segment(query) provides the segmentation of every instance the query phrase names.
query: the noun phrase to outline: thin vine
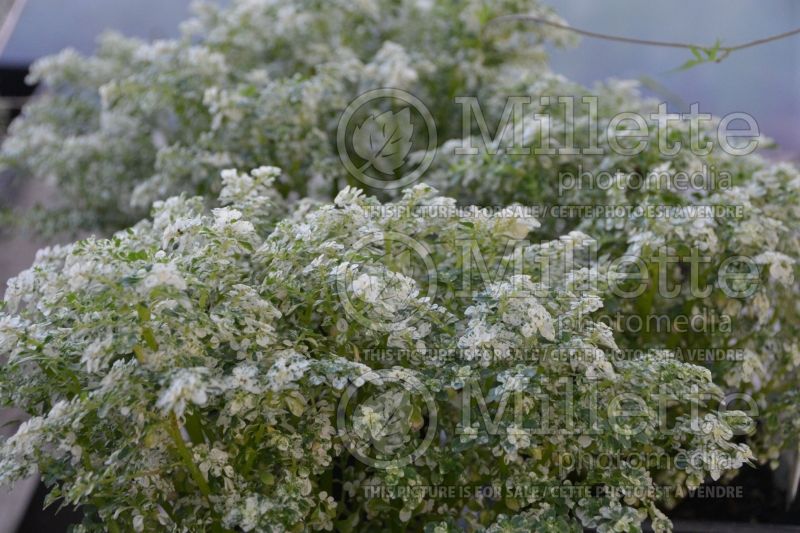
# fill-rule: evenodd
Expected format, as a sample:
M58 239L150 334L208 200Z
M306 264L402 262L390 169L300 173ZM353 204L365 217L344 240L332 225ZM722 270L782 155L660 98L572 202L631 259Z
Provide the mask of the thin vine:
M533 22L572 32L579 35L610 41L641 45L685 49L690 50L694 57L679 67L678 70L686 70L702 63L713 62L718 63L725 59L733 52L761 45L780 40L800 34L800 28L795 29L731 46L723 46L718 38L712 46L704 46L691 43L634 38L609 34L577 28L545 18L526 14L512 14L498 17L489 21L487 26L498 23L513 21Z

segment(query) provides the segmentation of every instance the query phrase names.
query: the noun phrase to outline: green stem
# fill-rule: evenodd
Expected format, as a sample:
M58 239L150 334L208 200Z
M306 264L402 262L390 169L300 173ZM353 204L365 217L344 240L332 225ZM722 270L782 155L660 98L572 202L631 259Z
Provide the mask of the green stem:
M174 412L170 412L170 418L168 430L173 439L179 454L190 474L207 500L210 494L210 489L207 482L194 461L191 454L184 441L182 436L179 423Z

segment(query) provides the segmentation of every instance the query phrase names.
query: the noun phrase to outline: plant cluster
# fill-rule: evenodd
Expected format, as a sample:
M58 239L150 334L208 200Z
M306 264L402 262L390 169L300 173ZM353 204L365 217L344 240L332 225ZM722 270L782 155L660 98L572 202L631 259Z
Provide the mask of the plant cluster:
M533 0L290 2L238 0L223 8L201 4L177 40L150 43L108 34L90 58L69 51L36 63L31 77L48 88L15 121L0 153L1 163L55 183L64 203L27 219L41 232L95 230L109 236L41 250L33 266L10 281L0 312L0 400L33 416L0 449L0 480L10 482L38 470L52 489L50 498L83 506L86 530L262 531L339 530L637 531L647 519L658 532L672 527L657 506L678 500L683 490L734 472L752 458L776 464L781 450L797 449L800 423L796 383L800 358L797 317L800 174L795 167L721 149L715 121L699 125L682 117L661 128L658 102L642 97L633 82L613 81L587 89L548 71L543 43L569 44L565 34L550 25L486 24L497 17L519 12L559 20ZM438 129L439 150L421 185L366 196L341 163L336 140L341 111L364 91L385 86L408 91L426 104ZM488 125L503 124L511 95L529 95L533 111L488 141L478 123L464 130L465 109L455 97L476 96ZM618 150L621 110L647 118L643 150ZM700 325L687 333L674 327L682 317ZM630 327L655 317L668 327ZM566 107L559 96L598 104ZM724 216L708 216L707 207L724 208ZM687 186L679 172L700 176Z
M496 144L471 155L456 154L460 146L483 146L475 139L449 141L440 151L438 161L427 177L430 183L466 201L486 205L504 205L514 202L532 203L544 208L561 207L560 216L542 219L544 234L552 238L576 228L598 240L596 255L601 264L607 313L603 321L618 331L620 347L630 354L651 348L668 348L679 356L711 368L716 382L746 399L747 410L759 418L760 427L750 440L761 461L776 465L781 451L797 449L799 409L795 387L800 361L797 305L800 228L800 173L793 164L769 162L757 154L733 155L718 147L714 122L692 135L690 121L675 121L666 135L670 146L681 144L684 148L666 156L660 148L655 120L648 124L647 148L631 157L607 149L596 155L515 155L514 131L501 132ZM596 124L604 132L615 105L644 117L658 114L656 102L640 98L632 85L613 82L592 92L600 103L610 103L611 109L600 108ZM579 113L569 131L566 123L551 119L550 137L564 139L568 131L577 146L589 146L593 129L590 118ZM521 146L531 148L541 146L542 131L531 129ZM567 94L586 97L588 90L573 87ZM696 145L709 146L706 152L688 149ZM598 145L608 147L608 139L599 138ZM681 329L680 320L694 325ZM487 157L488 148L497 152Z
M267 161L285 170L277 187L284 196L331 199L348 181L336 150L335 134L340 113L346 104L368 89L390 87L409 91L425 101L441 128L460 128L454 97L463 94L493 94L506 79L531 78L544 68L543 41L570 42L562 35L546 29L524 30L515 24L487 33L481 32L486 22L503 13L522 11L554 16L532 0L445 2L370 0L362 2L308 0L293 3L238 1L223 9L210 3L197 6L197 16L184 24L182 39L148 42L108 33L99 42L95 56L83 57L71 49L35 63L29 81L42 83L50 90L25 108L23 119L15 121L2 151L2 162L22 172L54 180L63 204L34 219L44 231L84 228L118 230L146 216L153 202L183 192L214 200L219 192L218 173L228 167L254 168Z
M34 266L11 282L0 322L2 348L10 356L2 372L3 398L34 415L2 447L2 479L9 482L39 469L54 489L50 496L87 508L86 528L131 529L287 531L302 523L308 529L369 530L403 524L413 529L574 530L592 526L607 531L636 529L648 515L658 531L670 527L657 507L657 476L669 474L673 488L693 487L749 460L751 451L731 438L748 423L744 413L717 409L723 394L706 369L657 352L630 361L611 357L617 350L611 330L587 317L602 304L596 294L574 288L590 274L587 267L544 277L537 268L481 288L472 299L457 298L450 286L463 272L454 249L465 237L475 241L493 269L501 263L510 228L523 237L533 222L476 210L472 216L398 216L382 214L378 201L348 187L331 204L309 205L276 222L269 207L277 169L261 167L249 174L227 173L222 195L234 202L208 212L200 198L175 197L155 205L153 217L111 237L42 250ZM423 244L444 278L432 296L428 276L386 249L395 231ZM362 363L360 354L382 349L421 351L446 348L464 354L443 365L425 358L382 365ZM477 499L468 492L445 500L423 497L427 486L500 487L500 498ZM425 185L406 190L397 207L455 204ZM589 241L578 232L558 241L526 246L525 253L558 261L570 243ZM338 288L343 285L355 310L386 318L386 327L365 327L351 317ZM630 396L641 401L636 422L605 406ZM479 430L481 407L491 412L494 431ZM656 466L636 461L648 454L671 459ZM520 363L509 350L536 356L536 362ZM353 387L353 409L341 404L342 393ZM397 381L419 383L420 390L389 386ZM465 427L463 403L477 402ZM501 415L512 394L515 417ZM563 461L567 454L584 457L580 463ZM366 235L378 237L365 246L356 245ZM405 454L425 444L425 454ZM366 385L381 380L374 395ZM656 416L662 405L668 421ZM338 425L337 413L351 422Z

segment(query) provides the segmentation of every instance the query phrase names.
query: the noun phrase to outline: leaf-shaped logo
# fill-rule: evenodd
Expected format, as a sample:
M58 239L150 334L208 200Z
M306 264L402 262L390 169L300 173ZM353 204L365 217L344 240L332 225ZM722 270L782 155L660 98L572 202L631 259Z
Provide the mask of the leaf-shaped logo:
M365 424L366 434L362 437L367 437L372 448L381 453L388 454L395 453L411 439L412 426L410 421L413 409L408 392L403 390L393 390L381 393L371 398L359 407L360 415L370 420Z
M410 108L406 107L396 113L389 111L367 117L361 125L356 127L353 134L353 148L358 155L366 161L358 170L363 172L372 167L384 174L390 174L403 165L412 145L411 140L414 128L410 116Z
M423 455L438 435L437 424L437 405L431 392L416 376L414 371L402 367L369 371L360 376L361 383L354 381L347 387L339 401L336 412L337 431L348 450L362 463L381 469L401 467L411 463Z

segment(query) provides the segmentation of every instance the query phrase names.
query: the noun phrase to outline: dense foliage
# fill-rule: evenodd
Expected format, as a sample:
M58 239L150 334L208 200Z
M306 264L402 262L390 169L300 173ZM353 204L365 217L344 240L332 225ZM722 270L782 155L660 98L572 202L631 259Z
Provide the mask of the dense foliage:
M795 450L800 442L800 407L795 386L800 365L800 335L797 304L800 239L800 171L792 164L770 162L753 153L733 154L717 145L717 120L707 125L693 138L689 121L674 120L667 132L670 147L679 142L683 148L668 156L659 147L659 126L649 117L658 110L656 102L640 98L632 85L615 82L591 91L558 81L556 87L545 90L544 94L593 95L600 101L599 131L606 132L615 107L648 118L647 148L630 157L608 149L608 138L597 140L605 149L597 155L515 155L508 152L519 149L510 130L499 137L494 145L482 145L477 139L453 140L440 149L436 165L426 177L434 186L457 195L464 201L493 206L519 202L537 205L543 214L558 214L542 220L545 235L553 237L576 228L598 240L597 257L609 270L634 282L617 281L611 273L604 297L608 307L601 320L619 332L619 346L629 354L650 348L668 348L684 359L711 367L716 381L733 393L745 394L749 411L759 417L760 428L751 441L760 459L776 465L781 450ZM590 146L590 122L584 111L573 120L577 126L571 132L577 146ZM566 123L551 119L549 136L555 149L568 132ZM529 125L522 146L533 150L542 143L542 131ZM474 155L456 155L456 149L465 146L483 147ZM534 112L556 117L563 107L549 110L539 107ZM709 144L708 154L690 148L692 143ZM543 89L528 88L535 95Z
M507 212L439 216L417 208L455 205L424 185L408 190L398 204L384 206L351 188L341 192L333 205L309 205L270 227L273 168L261 168L248 175L228 172L223 195L233 204L206 212L200 199L172 198L156 206L153 217L109 238L41 251L35 265L11 283L0 324L3 349L11 355L2 375L3 397L34 415L2 448L2 477L8 482L40 468L46 481L57 484L53 496L83 505L110 529L214 531L221 527L271 531L294 530L299 522L312 529L372 530L404 523L411 527L517 530L630 530L649 515L658 531L670 525L654 503L662 494L654 478L667 474L670 490L697 486L709 472L715 477L748 461L750 449L730 439L749 422L741 412L717 411L722 395L706 370L658 352L621 360L611 331L587 316L603 304L596 294L580 289L591 268L544 274L539 264L558 264L566 251L589 241L581 234L522 248L532 265L510 279L476 287L473 298L456 298L456 278L465 272L456 246L466 238L475 243L491 269L504 262L507 240L524 238L536 222ZM432 294L426 271L385 251L396 232L424 245L439 274L451 273ZM414 490L434 486L499 487L500 497L481 499L467 492L442 501ZM386 382L353 409L343 411L339 400L347 387L363 387L375 372ZM464 426L463 402L476 398L492 414L493 432L482 426L478 404ZM382 327L363 326L356 313L385 318ZM419 384L420 391L389 387L392 378ZM432 430L425 452L403 461L407 449L415 450ZM337 412L352 418L352 424L337 423ZM617 401L638 398L637 409Z
M490 19L509 12L530 11L552 17L532 0L492 2L345 1L309 2L238 1L226 8L200 5L197 17L185 23L181 40L148 43L111 34L101 39L96 56L82 57L70 50L35 63L30 80L44 83L50 91L25 108L24 117L14 123L1 155L8 166L54 180L60 190L61 212L51 210L38 221L44 231L77 228L121 229L146 215L153 202L183 191L216 199L219 171L227 167L254 168L267 160L286 171L277 187L286 196L311 196L331 199L347 180L336 151L335 132L342 108L365 90L386 86L409 91L425 101L445 139L460 130L459 109L452 99L461 94L493 94L509 79L531 78L544 69L542 39L566 40L541 29L523 32L513 25L486 33L481 30Z

